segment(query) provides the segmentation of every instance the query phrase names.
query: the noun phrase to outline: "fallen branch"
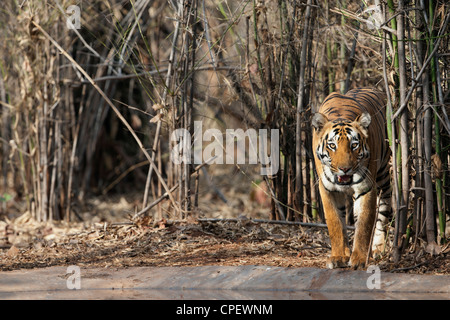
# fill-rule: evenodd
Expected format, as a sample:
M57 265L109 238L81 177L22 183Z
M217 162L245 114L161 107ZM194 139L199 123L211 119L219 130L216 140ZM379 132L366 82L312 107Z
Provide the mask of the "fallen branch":
M327 226L326 224L320 223L310 223L295 221L277 220L255 219L250 219L228 218L198 218L200 219L196 219L200 222L242 222L247 221L255 223L279 224L284 225L298 225L308 227L315 227L326 228ZM347 229L351 230L355 230L355 226L347 226Z
M411 270L417 268L421 266L429 263L429 261L424 261L422 262L417 264L413 266L405 267L402 268L398 268L388 271L392 273L395 272L402 272Z

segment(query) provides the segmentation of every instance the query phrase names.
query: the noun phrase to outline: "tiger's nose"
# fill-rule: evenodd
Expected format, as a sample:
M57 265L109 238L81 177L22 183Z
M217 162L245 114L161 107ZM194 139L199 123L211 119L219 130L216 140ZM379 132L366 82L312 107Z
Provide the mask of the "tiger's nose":
M346 173L352 168L350 167L339 167L339 168L342 172Z

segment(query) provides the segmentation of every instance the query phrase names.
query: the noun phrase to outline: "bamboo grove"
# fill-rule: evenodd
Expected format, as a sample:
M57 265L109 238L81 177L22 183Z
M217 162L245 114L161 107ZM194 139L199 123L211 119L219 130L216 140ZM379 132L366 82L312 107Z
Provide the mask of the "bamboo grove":
M391 227L392 253L399 260L402 251L425 245L428 252L437 253L448 236L449 205L450 87L450 6L445 0L390 0L360 1L338 0L237 1L225 0L98 0L94 1L40 0L17 1L7 0L0 13L1 75L0 79L1 143L1 211L6 214L13 198L17 206L29 211L37 221L76 219L74 207L88 195L127 191L130 184L143 193L135 217L150 215L183 219L197 213L200 176L208 177L208 166L190 163L174 164L170 159L171 133L182 128L194 135L194 120L203 120L207 126L222 128L279 129L280 169L275 175L260 177L271 202L269 218L302 222L323 221L311 151L311 116L326 96L333 91L345 92L356 87L375 87L387 93L387 127L392 154L393 218ZM75 12L71 4L80 10L80 28L72 28L68 22ZM237 165L236 170L249 177L249 184L257 185L254 171ZM210 185L211 189L220 196L220 186Z

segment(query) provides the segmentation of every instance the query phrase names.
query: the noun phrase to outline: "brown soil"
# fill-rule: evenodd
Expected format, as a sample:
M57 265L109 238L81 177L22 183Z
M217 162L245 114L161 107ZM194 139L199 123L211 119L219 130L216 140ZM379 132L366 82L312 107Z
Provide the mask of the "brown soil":
M315 267L324 268L326 258L330 251L329 241L326 229L261 223L256 223L248 219L243 219L236 222L223 221L215 222L201 222L195 221L154 223L148 219L143 219L136 223L117 223L113 224L97 223L88 227L80 223L70 225L37 223L26 217L22 217L14 222L2 223L0 231L0 270L4 271L22 268L37 268L60 265L77 265L81 266L122 268L134 266L148 266L261 265L289 267ZM439 255L432 256L421 249L414 253L405 254L400 264L391 263L388 256L376 262L383 271L391 271L415 273L450 274L449 246L445 246Z

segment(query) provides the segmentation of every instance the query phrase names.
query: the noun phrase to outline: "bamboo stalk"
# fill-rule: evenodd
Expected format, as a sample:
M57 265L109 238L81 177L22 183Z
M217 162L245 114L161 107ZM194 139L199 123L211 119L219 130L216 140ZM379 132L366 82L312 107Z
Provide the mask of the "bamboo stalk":
M446 176L446 172L442 169L442 180L440 177L436 182L438 183L437 190L437 196L438 202L441 206L441 210L438 210L439 228L439 235L443 242L445 242L446 236L446 225L444 207L445 209L445 188L446 182L445 180ZM442 107L442 111L445 117L446 115L444 99L444 96L442 91L441 76L439 68L439 62L437 62L435 66L436 66L436 85L438 93L438 99L439 103ZM443 164L443 168L447 168L445 153L442 157L442 150L438 150L441 152L437 153L440 159L444 158ZM449 144L445 144L446 137L444 136L442 140L445 142L440 143L448 148ZM438 126L435 121L435 126ZM448 136L447 139L448 142Z
M179 33L181 25L181 21L180 18L182 14L184 5L184 1L180 1L178 5L177 18L175 28L173 35L172 45L169 57L169 64L165 80L165 85L163 93L161 99L161 105L165 106L171 78L175 63L176 47L178 40ZM155 134L152 152L152 161L154 161L156 156L156 150L158 149L160 138L161 125L162 123L160 118L157 123L156 133ZM153 171L153 166L150 166L147 177L146 185L144 190L143 207L145 207L147 203L149 190ZM158 112L162 113L163 109Z
M387 124L389 143L391 149L392 159L392 177L394 185L393 190L393 198L392 200L394 216L395 220L399 215L399 210L400 206L399 199L399 195L397 167L397 163L395 160L396 149L397 151L396 145L395 122L390 120L390 115L392 115L392 101L390 93L390 90L387 78L386 61L386 51L385 40L383 43L383 76L386 89L387 97L387 113Z
M326 42L327 67L328 71L328 94L330 94L335 91L335 72L333 64L333 55L332 42L335 43L328 36ZM326 13L326 20L330 21L329 14L330 11L329 4L328 0L325 1Z
M430 95L429 68L423 69L424 71L422 76L423 92L423 104L425 109L424 114L423 126L424 140L424 176L425 198L425 211L426 233L427 243L433 243L436 238L436 231L434 217L435 219L434 206L434 201L433 186L431 174L432 140L432 111L431 104L429 100ZM427 17L426 12L423 12L425 18Z
M428 56L427 60L422 64L422 68L421 69L414 80L412 85L409 90L406 96L404 103L400 106L392 117L393 120L397 118L403 111L407 106L408 101L417 85L418 84L420 83L420 79L423 73L426 69L434 57L439 47L440 42L442 38L440 34L438 34L436 42L433 45L434 49L432 50ZM450 13L447 15L442 28L441 27L441 31L445 30L446 27L449 21L450 15ZM428 41L432 41L431 36L430 36Z
M303 171L302 166L302 117L304 110L304 105L305 78L306 66L307 44L309 29L309 21L311 14L311 8L312 0L308 0L304 16L304 20L302 42L302 48L300 56L300 70L298 86L297 113L296 111L296 147L295 151L296 157L296 161L295 192L297 199L295 206L296 210L302 210L303 202L303 194L302 185L303 181L302 172Z
M166 191L171 201L174 208L179 209L167 185L162 177L160 172L157 169L152 159L144 147L142 143L131 126L126 120L104 92L98 86L86 72L58 43L37 23L32 19L31 22L45 37L49 39L52 44L83 74L83 76L91 82L91 84L97 91L111 108L117 116L130 132L141 150L149 161L151 166L157 175L159 180Z
M437 176L435 177L436 199L437 209L438 213L439 227L439 234L441 237L445 235L445 220L442 207L443 206L442 185L441 177ZM436 62L436 58L433 54L430 64L431 74L431 83L433 100L433 104L437 104L438 102L443 103L443 101L439 101L437 89L437 79L438 67ZM434 122L435 144L435 155L441 163L441 144L440 123L439 118L437 112L434 112ZM428 28L430 33L429 36L429 42L430 50L433 50L434 43L431 39L433 34L434 12L434 4L432 0L430 0L428 9L429 11L429 26Z
M392 107L392 97L391 97L389 84L387 76L387 59L386 55L387 51L386 45L387 41L387 34L385 31L384 35L384 39L382 45L383 69L383 76L387 98L386 115L386 121L389 144L391 149L392 159L392 173L394 186L393 191L393 197L392 202L393 206L394 218L398 220L400 204L399 201L398 175L397 166L397 162L395 161L396 149L396 143L395 122L391 118L393 112ZM384 7L383 11L386 15L386 10ZM396 242L398 238L394 240Z
M424 187L424 158L425 160L424 150L423 113L417 112L423 107L423 88L421 87L417 89L415 105L416 105L415 112L415 127L416 139L415 143L417 152L416 153L415 170L416 174L415 181L415 187ZM425 209L425 194L424 189L416 192L415 202L415 206L413 226L415 227L415 231L414 248L420 236L423 236L422 227L424 225ZM422 61L424 60L423 55L423 42L421 39L421 30L418 30L423 27L423 20L420 11L415 11L415 22L416 26L414 34L416 39L420 39L412 47L416 55L416 63L419 69ZM420 0L415 0L416 7L420 7Z
M409 202L409 181L410 177L409 172L409 120L408 110L406 109L401 113L400 126L401 161L402 183L402 195L400 199L401 210L399 211L398 240L394 247L396 247L398 256L394 255L394 260L399 261L403 245L402 243L404 235L406 231L406 225ZM405 47L404 24L404 12L405 6L403 0L398 0L398 11L402 13L396 17L398 44L397 42L398 55L398 67L399 89L399 102L401 105L405 104L406 99L405 94L407 85L406 82L406 56Z
M1 70L0 79L0 104L1 120L1 129L0 133L3 140L2 142L1 173L2 174L1 187L5 194L8 187L8 172L7 168L8 156L10 151L10 147L8 143L10 134L9 133L9 116L10 112L9 108L4 104L8 102L6 96L6 90L4 81L3 77L4 77L3 67L0 63ZM0 213L5 213L6 209L6 201L2 201L0 209Z

